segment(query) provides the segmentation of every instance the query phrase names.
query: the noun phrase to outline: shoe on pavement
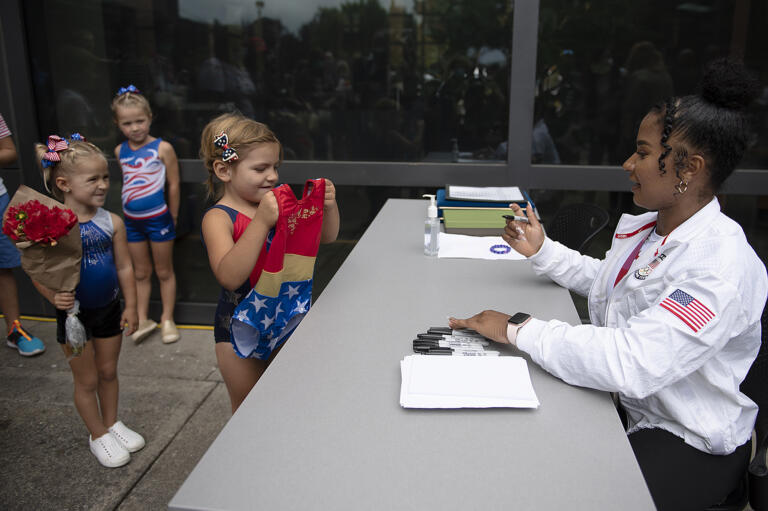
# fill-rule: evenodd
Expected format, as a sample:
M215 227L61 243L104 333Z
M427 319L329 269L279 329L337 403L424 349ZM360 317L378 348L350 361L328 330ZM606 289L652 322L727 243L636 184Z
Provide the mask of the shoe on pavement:
M89 442L90 450L102 465L109 468L114 468L122 466L126 464L130 461L130 454L109 431L94 441L89 435Z
M152 320L149 319L140 321L137 329L134 333L129 336L137 344L141 342L150 334L154 331L158 324Z
M122 421L118 421L110 427L109 431L113 436L128 452L132 453L141 450L145 445L145 441L143 437L123 424Z
M181 338L177 328L175 324L172 320L164 320L162 324L161 330L163 343L169 344L177 341Z
M45 346L42 340L34 336L29 335L22 327L19 321L15 320L7 337L7 344L9 347L17 349L20 355L25 356L33 356L41 353L45 351Z

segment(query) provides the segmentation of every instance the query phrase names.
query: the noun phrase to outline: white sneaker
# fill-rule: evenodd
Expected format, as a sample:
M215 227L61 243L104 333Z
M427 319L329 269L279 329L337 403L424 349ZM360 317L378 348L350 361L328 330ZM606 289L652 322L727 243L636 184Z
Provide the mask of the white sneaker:
M130 454L115 438L112 434L109 432L94 440L89 435L89 443L91 452L95 455L99 462L105 467L114 468L122 466L126 464L130 461Z
M132 453L142 449L145 445L145 439L139 434L125 426L121 421L118 421L110 427L109 431L114 437L128 452Z

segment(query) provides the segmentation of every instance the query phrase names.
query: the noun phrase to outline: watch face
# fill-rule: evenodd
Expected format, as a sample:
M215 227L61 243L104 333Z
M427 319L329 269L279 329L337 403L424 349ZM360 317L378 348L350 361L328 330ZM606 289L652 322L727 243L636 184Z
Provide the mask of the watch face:
M519 312L510 317L508 321L508 322L514 324L520 324L527 320L530 316L529 314L521 312Z

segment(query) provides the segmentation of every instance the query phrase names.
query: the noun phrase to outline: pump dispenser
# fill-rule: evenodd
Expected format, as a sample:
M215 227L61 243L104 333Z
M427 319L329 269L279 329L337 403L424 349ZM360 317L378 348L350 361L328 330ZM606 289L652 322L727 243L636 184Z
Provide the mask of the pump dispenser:
M423 197L430 198L430 202L427 208L427 217L425 221L424 244L424 251L425 255L434 257L438 255L440 226L437 214L436 195L424 194Z

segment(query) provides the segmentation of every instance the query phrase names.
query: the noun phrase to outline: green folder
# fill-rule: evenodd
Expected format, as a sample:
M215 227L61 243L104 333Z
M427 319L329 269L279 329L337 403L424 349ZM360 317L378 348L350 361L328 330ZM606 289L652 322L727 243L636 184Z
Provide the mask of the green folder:
M506 220L501 216L505 214L512 214L509 208L452 207L444 207L441 208L443 213L444 225L446 229L487 228L498 229L503 230L506 224Z

